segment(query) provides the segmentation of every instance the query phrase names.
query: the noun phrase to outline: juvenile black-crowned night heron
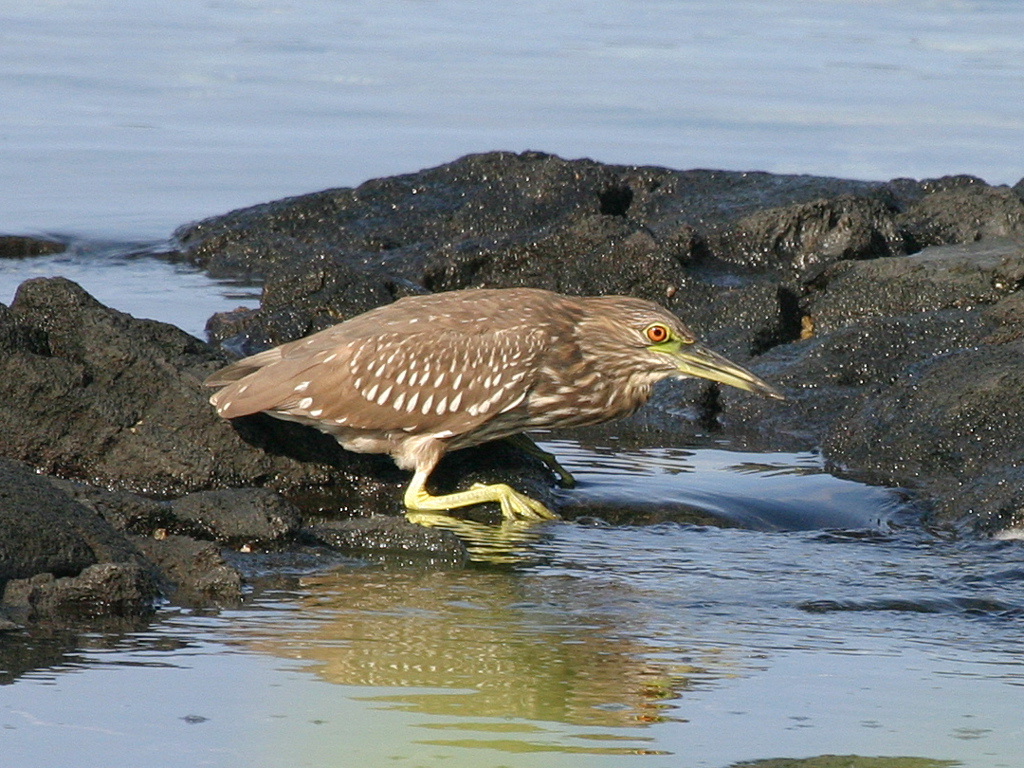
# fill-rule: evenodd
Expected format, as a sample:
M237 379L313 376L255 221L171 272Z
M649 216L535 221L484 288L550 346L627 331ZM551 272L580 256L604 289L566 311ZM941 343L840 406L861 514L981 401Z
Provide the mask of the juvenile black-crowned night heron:
M205 385L222 388L210 398L219 415L227 419L263 412L277 418L309 425L335 437L344 448L353 452L390 454L400 468L414 471L403 500L409 513L434 513L486 502L498 502L506 519L548 519L557 517L543 505L503 484L477 485L466 491L436 496L426 490L427 479L445 452L517 435L532 428L557 428L595 424L631 414L649 399L654 383L669 377L698 377L781 399L778 391L748 371L696 342L690 330L671 313L652 302L624 296L570 297L534 288L466 290L404 298L304 338L243 359L208 377Z

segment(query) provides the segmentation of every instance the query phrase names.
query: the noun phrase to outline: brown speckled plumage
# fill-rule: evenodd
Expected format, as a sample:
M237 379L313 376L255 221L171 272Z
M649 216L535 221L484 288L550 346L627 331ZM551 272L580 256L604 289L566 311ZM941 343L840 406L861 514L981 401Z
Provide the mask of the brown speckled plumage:
M675 316L655 304L631 297L573 298L537 289L468 290L405 298L304 338L238 361L209 378L205 384L222 388L210 398L220 416L228 419L262 411L279 418L310 425L334 436L349 451L390 454L402 468L416 471L414 492L431 499L421 487L444 452L516 434L532 428L577 426L605 421L631 413L648 399L654 382L670 376L706 374L682 371L677 360L643 334L654 324L665 327L677 345L730 368L730 378L717 380L778 396L768 385L696 344L693 335Z

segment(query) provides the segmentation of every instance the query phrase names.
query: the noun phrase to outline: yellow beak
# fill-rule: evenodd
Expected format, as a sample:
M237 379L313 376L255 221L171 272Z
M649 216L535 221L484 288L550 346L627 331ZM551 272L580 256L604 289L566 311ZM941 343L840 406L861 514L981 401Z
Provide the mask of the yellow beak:
M697 377L713 381L743 390L777 399L784 400L784 395L769 384L742 367L698 343L680 344L676 350L667 352L674 360L681 375L691 377Z

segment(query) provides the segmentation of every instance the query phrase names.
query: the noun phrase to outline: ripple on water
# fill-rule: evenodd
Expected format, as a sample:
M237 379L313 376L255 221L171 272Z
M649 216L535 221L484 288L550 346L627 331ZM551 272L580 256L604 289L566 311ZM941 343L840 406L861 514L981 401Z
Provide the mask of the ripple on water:
M886 530L899 514L907 513L906 496L898 490L873 487L835 477L827 473L819 453L751 453L712 448L617 448L584 446L571 440L551 440L543 443L577 479L577 487L562 494L563 512L572 517L591 515L616 522L664 520L731 526L764 531L833 529Z

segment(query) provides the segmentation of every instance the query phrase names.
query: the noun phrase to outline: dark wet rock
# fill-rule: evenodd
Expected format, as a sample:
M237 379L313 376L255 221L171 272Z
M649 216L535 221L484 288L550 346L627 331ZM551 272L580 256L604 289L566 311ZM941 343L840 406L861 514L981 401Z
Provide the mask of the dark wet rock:
M534 153L522 155L496 153L469 158L420 173L370 181L355 189L336 189L242 210L180 230L177 236L190 259L218 274L268 275L277 265L314 253L351 253L360 263L383 265L414 262L430 243L490 237L527 228L539 229L570 213L600 213L602 203L599 195L615 184L614 175L596 162L570 163Z
M222 606L238 604L242 598L242 579L238 571L226 563L218 545L207 541L198 541L187 536L170 535L162 538L138 537L133 538L134 543L159 570L162 592L177 604L203 606L213 605Z
M0 458L0 594L0 616L8 630L19 626L19 622L62 622L93 618L138 616L150 613L158 594L185 605L231 605L241 600L241 576L224 561L218 544L166 533L176 525L211 531L226 539L230 533L254 542L297 531L299 521L293 508L273 493L260 489L228 491L220 501L213 494L199 494L180 510L174 510L171 503L36 475L27 466Z
M50 473L72 477L123 482L126 486L157 493L194 482L195 467L188 460L207 450L184 439L202 406L195 378L191 383L180 374L192 368L194 378L204 362L209 366L218 358L200 342L170 326L134 319L102 306L75 284L60 278L32 280L22 285L10 309L0 320L13 342L0 362L2 370L0 421L5 438L0 451ZM192 388L192 414L180 402L182 390Z
M50 477L50 482L77 502L94 511L117 530L124 533L146 536L152 535L159 531L165 531L174 524L176 519L172 513L170 503L127 492L100 488L83 483Z
M45 331L19 323L11 311L7 306L0 304L0 354L7 355L13 355L19 352L25 352L30 354L48 356L50 352Z
M964 310L948 310L913 316L867 318L803 341L772 349L759 358L754 367L757 373L781 388L789 398L785 402L771 401L723 388L718 391L721 428L731 434L744 437L749 448L807 450L820 446L847 408L901 380L912 366L935 355L948 353L951 349L978 344L997 327L984 317ZM839 458L836 463L850 464Z
M680 284L684 278L683 268L677 255L664 248L645 227L624 217L610 215L593 214L565 221L562 226L500 239L474 240L439 244L423 262L421 273L408 278L430 291L444 291L473 286L507 287L517 285L546 288L567 294L590 295L601 293L636 295L646 299L663 300L671 288Z
M1024 287L1024 243L1012 240L996 239L963 245L934 247L908 257L872 260L865 262L842 262L826 269L814 282L804 304L816 333L827 333L849 322L868 317L896 317L954 308L969 310L996 302Z
M67 248L66 244L55 241L24 236L10 235L0 235L0 259L9 258L25 258L46 255L63 252Z
M298 520L294 509L275 494L265 489L244 489L226 492L223 501L194 499L182 509L177 508L188 496L174 502L155 500L122 491L114 491L56 478L46 478L56 490L99 516L119 532L127 534L126 543L138 561L145 562L152 569L161 594L179 604L194 605L223 605L236 603L241 597L241 576L223 560L220 545L179 534L183 531L236 545L273 539L284 528L289 535L297 530ZM262 497L268 497L262 506L270 515L260 521L256 516ZM238 510L228 507L232 498L240 504ZM237 541L231 539L231 533L242 533ZM208 494L198 493L191 496L202 497Z
M1024 423L1019 417L1024 411L1024 339L1008 343L960 349L925 360L908 369L903 377L844 411L823 445L826 455L880 482L909 484L924 490L935 502L944 519L967 518L986 531L1024 526Z
M1001 240L932 248L912 256L836 263L823 271L795 301L794 315L801 316L809 337L779 346L770 346L752 361L753 371L784 389L789 399L780 403L727 388L718 390L696 381L664 388L657 401L669 415L691 415L706 424L711 416L713 425L752 448L807 450L821 445L849 412L870 397L883 400L920 365L934 358L981 345L1016 339L1024 327L1024 307L1019 290L1024 268L1024 249L1014 241ZM828 453L836 464L856 471L862 462L838 452ZM887 477L886 482L915 485L914 476ZM743 359L744 349L723 343L716 346ZM915 450L908 444L895 450Z
M49 621L74 621L94 618L139 616L153 611L159 593L151 570L137 562L108 563L91 564L76 576L57 577L52 573L42 573L30 578L8 581L4 590L2 604L7 612L18 620L30 622Z
M264 489L245 489L237 491L242 502L249 501L249 507L235 517L232 510L219 509L216 503L206 505L194 502L182 515L177 507L180 502L160 501L121 491L114 491L50 477L49 482L76 502L94 512L118 531L127 534L127 542L153 569L161 594L179 604L203 606L211 604L224 605L237 603L241 595L241 576L224 561L219 544L179 534L183 531L236 544L228 534L243 529L248 521L254 524L248 531L259 533L266 539L272 538L276 525L286 522L290 534L297 525L294 510L275 494ZM265 495L275 498L266 505L270 510L279 505L286 513L281 520L246 520L246 514L255 512L253 499ZM205 506L210 506L210 517L200 516ZM249 541L243 537L238 546ZM264 540L253 535L254 542ZM200 512L199 520L191 513Z
M297 509L278 494L265 488L215 490L189 494L170 503L173 519L172 530L200 539L210 539L235 548L263 548L290 540L300 527L300 515Z
M241 336L248 327L253 326L258 310L243 307L239 307L233 310L214 314L207 321L205 328L206 335L210 340L218 342ZM233 349L227 344L222 345L238 357L244 356L244 349ZM253 348L263 343L255 340L252 343Z
M1018 198L1024 201L1024 178L1023 178L1015 184L1012 188L1013 192L1018 196Z
M303 533L307 541L346 552L369 553L394 553L408 555L427 556L461 563L469 558L466 547L459 537L449 531L425 527L408 522L404 517L389 517L379 516L369 518L356 518L338 521L328 521L308 527Z
M0 306L0 434L0 455L21 460L46 473L154 496L174 496L197 490L247 485L268 485L278 488L327 488L345 497L362 491L367 473L329 438L265 418L239 420L234 426L216 417L200 382L227 360L223 354L168 324L134 318L103 306L73 282L55 277L24 282L10 308Z
M805 313L793 288L774 280L744 280L730 287L694 284L686 292L680 291L663 303L686 322L699 336L702 342L737 362L744 363L774 347L799 339L802 332Z
M950 188L944 188L922 198L899 217L898 222L915 250L931 245L954 243L966 243L988 238L1024 238L1024 203L1014 190L1004 187L990 187L979 179L969 177L968 183Z
M667 302L674 296L698 315L720 292L720 278L734 290L738 279L756 291L777 292L779 276L797 274L835 260L902 253L902 239L894 223L898 195L885 184L799 176L608 166L585 160L568 161L540 153L476 155L414 174L369 182L355 189L337 189L240 210L178 231L183 256L217 274L266 277L265 306L250 316L214 322L211 329L219 340L242 334L239 349L247 352L295 338L411 292L449 290L473 286L534 286L575 294L621 293Z
M818 444L835 469L863 480L912 488L931 501L937 520L965 522L977 530L989 532L1024 524L1024 472L1024 431L1017 416L1023 406L1024 354L1024 249L1013 241L997 240L964 246L932 248L910 257L841 264L827 270L806 301L816 333L811 338L768 351L757 360L756 371L785 389L791 400L778 404L723 391L725 428L747 434L752 444L809 448Z
M27 466L0 458L0 585L8 581L48 573L57 577L76 576L88 567L104 562L135 562L137 553L134 548L122 535L95 513L58 490L47 479L34 474Z
M173 534L219 543L234 548L262 548L286 541L293 537L300 525L300 512L277 493L265 488L228 489L197 492L167 501L155 500L127 492L106 490L83 484L55 479L54 483L74 499L94 510L120 531L146 537Z
M896 225L893 209L878 199L841 195L831 199L820 199L783 208L771 208L755 212L739 220L722 236L714 249L724 260L759 269L789 270L804 275L809 269L840 261L875 258L905 254L904 237Z
M206 328L212 339L226 339L251 329L246 340L246 350L276 345L278 339L299 337L310 334L413 292L409 287L376 270L355 268L337 255L316 254L308 260L285 264L269 276L264 284L260 308L249 314L224 313L213 317Z

